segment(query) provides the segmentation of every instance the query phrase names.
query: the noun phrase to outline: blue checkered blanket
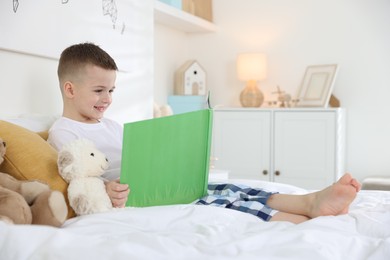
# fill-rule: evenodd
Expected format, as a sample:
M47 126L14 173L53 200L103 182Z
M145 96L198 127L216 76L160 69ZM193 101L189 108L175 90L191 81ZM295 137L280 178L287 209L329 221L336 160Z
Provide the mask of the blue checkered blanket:
M266 205L267 200L271 195L276 193L269 192L259 189L243 185L227 184L208 184L208 194L200 199L194 202L195 204L202 205L210 205L214 206L227 208L236 210L254 215L260 218L265 221L269 221L271 218L277 211L274 210Z

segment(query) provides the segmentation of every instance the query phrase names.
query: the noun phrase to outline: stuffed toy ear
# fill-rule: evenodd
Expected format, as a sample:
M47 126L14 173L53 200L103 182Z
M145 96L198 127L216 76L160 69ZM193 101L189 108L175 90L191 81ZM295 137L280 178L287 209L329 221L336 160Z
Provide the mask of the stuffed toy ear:
M72 163L74 160L74 158L72 154L68 151L61 151L58 155L58 160L57 162L60 175L68 182L70 181L71 177L72 167Z
M0 137L0 164L4 161L4 157L6 152L6 144Z

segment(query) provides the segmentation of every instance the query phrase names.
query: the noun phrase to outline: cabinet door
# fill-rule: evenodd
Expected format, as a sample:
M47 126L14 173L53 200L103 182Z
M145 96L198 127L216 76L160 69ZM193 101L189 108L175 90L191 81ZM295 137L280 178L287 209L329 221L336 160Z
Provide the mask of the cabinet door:
M215 159L214 164L216 169L229 170L229 178L240 178L264 180L269 181L270 179L269 169L270 161L270 126L271 113L264 111L220 111L216 110L214 114L213 137L212 149L213 153L212 155Z
M275 112L274 159L274 181L291 184L304 188L311 189L321 189L335 181L336 161L336 114L334 111L326 112L295 112Z

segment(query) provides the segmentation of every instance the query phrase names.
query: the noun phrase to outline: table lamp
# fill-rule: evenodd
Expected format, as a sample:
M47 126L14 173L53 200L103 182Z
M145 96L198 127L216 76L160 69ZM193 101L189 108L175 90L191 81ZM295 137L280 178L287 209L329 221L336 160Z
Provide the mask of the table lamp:
M246 81L246 86L243 90L240 95L240 102L243 107L259 107L262 105L264 98L263 94L257 86L257 82L266 78L267 67L265 54L259 53L244 53L238 55L237 60L237 74L240 81Z

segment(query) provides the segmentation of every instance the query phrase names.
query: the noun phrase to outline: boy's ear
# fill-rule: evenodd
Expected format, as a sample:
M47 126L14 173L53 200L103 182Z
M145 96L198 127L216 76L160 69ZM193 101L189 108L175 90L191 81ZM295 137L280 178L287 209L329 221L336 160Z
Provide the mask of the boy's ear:
M63 88L65 96L69 97L73 97L74 93L74 86L71 81L66 81L63 86Z

